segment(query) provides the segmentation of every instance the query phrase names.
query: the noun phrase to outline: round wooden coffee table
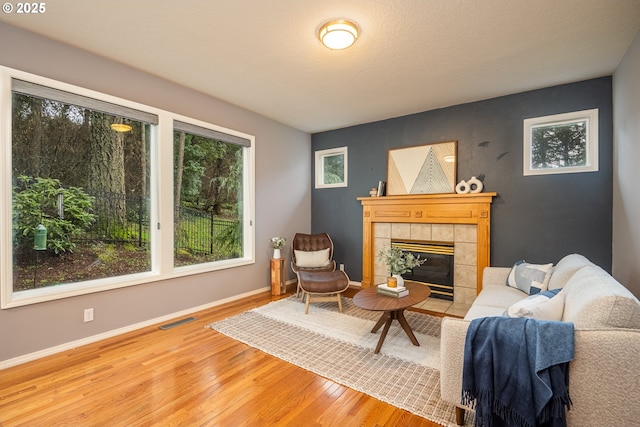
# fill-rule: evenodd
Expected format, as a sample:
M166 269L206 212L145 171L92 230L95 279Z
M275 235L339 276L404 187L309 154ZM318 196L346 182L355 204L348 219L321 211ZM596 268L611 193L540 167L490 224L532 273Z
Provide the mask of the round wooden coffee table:
M355 305L366 310L375 311L383 311L383 313L371 332L376 333L384 323L384 327L374 352L378 354L391 324L394 319L398 321L409 338L415 346L420 346L408 323L404 316L404 312L406 308L424 301L429 296L431 292L430 288L426 285L405 281L405 286L409 291L409 295L399 298L387 296L377 293L377 287L373 286L361 290L352 298Z

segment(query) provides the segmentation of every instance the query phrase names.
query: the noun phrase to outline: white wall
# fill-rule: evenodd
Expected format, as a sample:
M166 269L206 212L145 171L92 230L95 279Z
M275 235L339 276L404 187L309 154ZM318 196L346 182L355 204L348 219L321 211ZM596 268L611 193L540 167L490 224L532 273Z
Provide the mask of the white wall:
M76 297L0 311L0 367L18 359L67 343L91 338L115 330L243 294L269 288L270 236L292 236L296 231L309 232L311 224L310 166L311 158L310 135L240 108L153 76L40 36L0 23L0 65L36 74L177 113L256 136L256 261L253 265ZM95 308L95 321L83 323L82 310L90 307Z
M640 101L640 32L625 55L613 76L614 143L613 230L612 272L614 277L640 298Z

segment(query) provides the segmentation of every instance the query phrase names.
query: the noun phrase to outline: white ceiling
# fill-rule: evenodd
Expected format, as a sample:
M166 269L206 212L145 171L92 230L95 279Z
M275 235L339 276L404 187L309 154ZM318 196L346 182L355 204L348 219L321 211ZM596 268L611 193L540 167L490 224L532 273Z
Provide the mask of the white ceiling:
M640 0L303 0L91 0L57 0L45 2L46 12L38 15L0 14L0 20L175 82L305 131L313 133L554 85L612 74L640 28ZM362 33L352 48L333 52L320 45L316 32L327 19L348 18L356 22Z

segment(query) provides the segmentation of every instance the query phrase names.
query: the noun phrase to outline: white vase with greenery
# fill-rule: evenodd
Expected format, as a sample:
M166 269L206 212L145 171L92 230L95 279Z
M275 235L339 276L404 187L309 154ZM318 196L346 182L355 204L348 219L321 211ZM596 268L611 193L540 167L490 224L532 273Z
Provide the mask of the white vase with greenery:
M282 237L272 237L271 240L271 245L274 250L273 254L273 258L276 259L280 259L281 257L281 253L280 249L285 245L286 241L286 239Z
M395 277L397 280L397 286L404 286L404 280L401 275L424 263L427 259L421 259L419 256L417 257L412 253L397 247L389 247L388 249L379 251L378 257L385 262L389 275Z

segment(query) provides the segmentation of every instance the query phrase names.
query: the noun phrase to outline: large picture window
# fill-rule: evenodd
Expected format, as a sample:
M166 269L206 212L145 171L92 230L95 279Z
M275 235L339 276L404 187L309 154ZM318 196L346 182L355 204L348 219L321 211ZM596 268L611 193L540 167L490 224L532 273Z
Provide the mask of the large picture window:
M9 69L0 67L0 128L10 130L1 134L3 148L0 156L3 178L0 241L2 308L10 307L240 265L253 262L253 166L252 161L253 137L149 107ZM164 179L171 170L174 180Z

